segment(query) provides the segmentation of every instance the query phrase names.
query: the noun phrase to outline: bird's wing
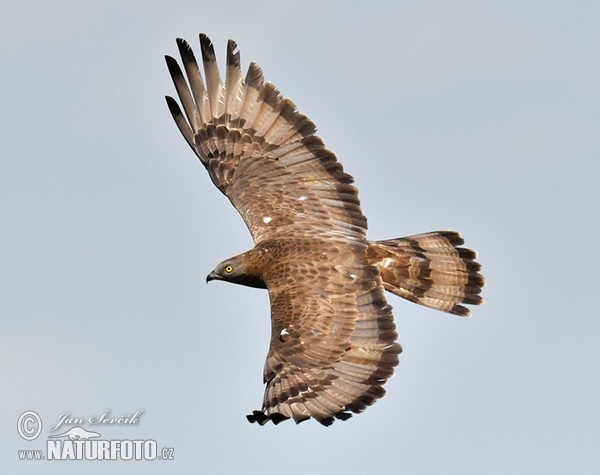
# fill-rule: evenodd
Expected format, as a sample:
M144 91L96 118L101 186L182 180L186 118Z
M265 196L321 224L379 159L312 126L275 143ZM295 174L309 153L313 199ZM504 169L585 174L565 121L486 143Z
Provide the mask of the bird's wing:
M185 74L174 59L167 56L167 63L183 108L173 98L167 98L168 105L181 132L208 171L213 182L230 200L243 217L256 243L270 244L269 252L281 253L263 275L271 299L272 331L271 345L265 366L266 393L262 410L254 412L248 419L261 423L292 418L298 422L312 416L324 424L349 417L351 412L359 412L384 394L383 385L393 372L400 351L390 306L386 303L382 282L375 267L367 264L366 220L361 210L356 189L335 156L315 134L316 127L307 117L297 112L294 104L281 96L273 85L265 82L258 66L251 64L244 80L235 43L228 41L226 83L221 82L212 45L206 36L199 35L206 83L202 78L193 53L185 41L177 40Z
M335 418L346 419L354 412L360 412L385 394L383 387L397 363L401 348L395 341L397 337L390 305L386 302L381 279L376 268L363 263L364 244L335 239L321 241L311 239L290 242L281 249L272 249L276 268L268 273L267 282L271 303L272 329L270 348L265 365L264 380L267 385L262 409L249 416L249 420L264 423L270 420L277 422L289 418L299 422L311 417L328 426ZM279 259L277 253L282 253L287 257Z
M206 81L202 79L198 64L189 45L182 39L177 40L185 74L173 57L165 57L183 108L171 97L167 97L167 102L175 121L184 137L206 168L213 182L230 200L245 221L256 243L281 237L287 238L298 234L318 236L328 235L360 240L366 240L366 220L362 212L352 177L345 172L333 153L326 149L321 139L315 135L316 128L308 118L297 111L293 102L282 97L273 84L264 81L260 68L252 62L244 79L241 71L239 52L234 41L228 41L225 84L221 80L212 44L205 35L199 35Z

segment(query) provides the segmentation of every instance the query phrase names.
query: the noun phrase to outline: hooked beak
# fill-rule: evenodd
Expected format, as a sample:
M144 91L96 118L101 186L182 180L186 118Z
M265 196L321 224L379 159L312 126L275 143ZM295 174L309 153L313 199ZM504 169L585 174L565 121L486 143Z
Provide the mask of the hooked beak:
M215 272L214 270L207 275L206 280L207 283L213 280L219 279L219 277Z

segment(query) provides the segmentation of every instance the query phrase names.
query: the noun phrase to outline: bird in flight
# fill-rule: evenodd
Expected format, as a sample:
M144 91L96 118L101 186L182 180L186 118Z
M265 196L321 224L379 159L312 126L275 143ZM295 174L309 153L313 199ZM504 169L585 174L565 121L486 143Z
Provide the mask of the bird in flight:
M241 215L253 238L255 248L219 263L206 280L220 280L268 290L271 310L271 343L264 367L265 392L261 409L253 411L246 419L262 424L292 419L297 423L312 418L326 426L361 412L385 394L384 385L393 373L401 352L391 307L386 301L385 290L418 304L465 317L471 314L464 304L477 305L483 303L480 293L485 281L474 251L460 247L464 242L458 232L440 231L381 241L367 240L367 221L362 212L352 177L346 173L334 153L326 148L310 118L298 112L294 103L281 95L273 84L265 81L260 67L253 62L243 77L237 44L229 39L224 83L219 72L213 46L206 34L199 35L204 78L190 46L184 39L177 40L183 71L173 57L165 57L181 106L171 96L165 99L180 132L205 167L213 183L226 196Z

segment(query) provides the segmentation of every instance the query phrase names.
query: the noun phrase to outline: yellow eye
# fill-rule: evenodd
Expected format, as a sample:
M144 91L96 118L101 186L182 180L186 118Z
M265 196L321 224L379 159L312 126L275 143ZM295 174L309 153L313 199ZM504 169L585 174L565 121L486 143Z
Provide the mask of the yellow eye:
M227 265L224 269L225 272L227 273L231 273L233 271L233 267L231 265Z

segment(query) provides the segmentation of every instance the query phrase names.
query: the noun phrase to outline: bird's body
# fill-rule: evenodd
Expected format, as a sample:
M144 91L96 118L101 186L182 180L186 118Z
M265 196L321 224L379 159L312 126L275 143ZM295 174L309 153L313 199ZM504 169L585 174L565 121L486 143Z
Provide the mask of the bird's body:
M385 299L384 289L426 306L468 317L470 311L460 304L481 304L480 292L484 282L474 251L457 247L464 242L458 233L443 231L384 241L368 242L366 223L352 179L315 133L315 125L263 78L259 67L252 63L244 80L235 43L229 40L225 84L221 81L212 45L206 36L200 35L206 86L192 51L184 40L177 40L187 79L173 58L166 59L184 110L171 98L166 98L178 127L207 170L214 184L225 194L240 213L254 238L255 248L220 263L207 277L269 290L272 324L270 347L264 369L265 393L262 409L247 417L252 422L278 422L290 418L298 422L312 417L326 425L362 411L385 393L383 386L398 363L399 346L391 307Z

